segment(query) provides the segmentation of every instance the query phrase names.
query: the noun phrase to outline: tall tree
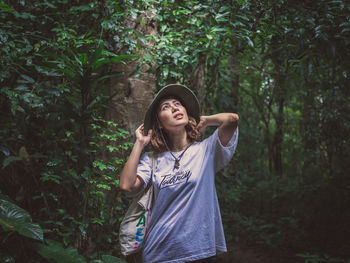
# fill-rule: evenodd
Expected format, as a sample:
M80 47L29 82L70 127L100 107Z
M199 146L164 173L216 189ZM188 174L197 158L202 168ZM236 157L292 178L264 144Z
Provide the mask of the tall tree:
M139 60L125 65L117 65L114 70L126 72L119 77L115 78L111 81L110 94L116 94L110 102L110 106L106 112L106 118L114 121L118 123L126 130L133 132L143 121L145 110L151 101L156 88L155 64L149 58L151 53L154 48L154 44L153 37L157 35L158 30L156 16L156 9L151 5L146 5L141 9L136 9L131 5L127 5L125 12L129 14L125 18L123 26L126 30L120 38L125 38L122 50L128 50L140 56L141 66Z

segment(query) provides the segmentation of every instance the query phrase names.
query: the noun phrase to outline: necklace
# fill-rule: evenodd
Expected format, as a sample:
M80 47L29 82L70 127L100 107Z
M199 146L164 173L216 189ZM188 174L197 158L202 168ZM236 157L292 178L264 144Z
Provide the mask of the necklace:
M182 157L186 151L192 144L192 143L189 144L177 158L170 150L163 135L162 129L161 131L160 129L160 133L164 143L167 149L173 157L175 160L175 162L173 170L178 169L179 169L180 165L180 161Z
M180 165L180 161L182 157L186 151L192 144L190 143L177 158L171 151L169 151L171 155L172 155L175 160L175 162L173 170L178 169L179 169Z

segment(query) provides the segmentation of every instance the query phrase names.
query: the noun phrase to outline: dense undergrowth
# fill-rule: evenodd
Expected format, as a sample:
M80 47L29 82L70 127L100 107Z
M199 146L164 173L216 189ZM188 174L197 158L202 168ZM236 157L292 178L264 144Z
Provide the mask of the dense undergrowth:
M349 146L350 115L349 70L350 8L346 1L325 1L296 3L289 1L156 1L27 1L22 0L0 2L0 95L1 122L0 151L0 262L119 262L118 227L129 201L118 191L119 173L132 145L132 135L117 123L107 120L104 113L113 94L109 93L109 80L125 72L114 72L112 65L137 61L155 65L159 87L166 83L181 82L193 88L200 99L203 113L236 112L240 115L240 140L236 155L228 167L217 175L216 181L227 242L243 245L258 244L273 248L287 248L306 262L346 262L349 258L350 213ZM125 19L139 19L150 7L157 10L158 36L146 36L126 26ZM151 54L141 59L137 56L150 40L154 46Z

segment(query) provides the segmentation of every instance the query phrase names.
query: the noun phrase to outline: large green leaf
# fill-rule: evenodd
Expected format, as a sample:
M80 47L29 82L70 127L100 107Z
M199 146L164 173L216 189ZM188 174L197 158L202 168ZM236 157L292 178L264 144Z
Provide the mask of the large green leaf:
M73 247L63 248L61 244L55 241L51 240L46 240L47 244L37 244L36 246L38 250L37 251L40 255L47 259L52 260L57 263L84 263L86 262L85 258L78 253L76 248Z
M21 157L13 156L9 156L5 158L2 164L2 169L6 168L9 164L15 161L21 161L22 159Z
M126 261L116 257L114 257L110 255L103 255L102 258L103 263L125 263Z
M12 7L6 4L2 3L0 3L0 10L11 12L13 12L14 11Z
M5 231L15 231L24 236L35 239L39 240L43 240L43 231L39 225L32 222L31 217L28 212L7 200L0 199L0 223Z
M103 65L107 63L118 63L123 61L121 60L128 59L133 59L131 58L138 59L139 57L140 56L132 55L119 55L112 58L108 58L102 57L96 60L95 62L91 63L91 67L94 69L98 68Z
M126 261L122 259L109 255L102 255L101 259L95 260L91 262L93 263L126 263Z

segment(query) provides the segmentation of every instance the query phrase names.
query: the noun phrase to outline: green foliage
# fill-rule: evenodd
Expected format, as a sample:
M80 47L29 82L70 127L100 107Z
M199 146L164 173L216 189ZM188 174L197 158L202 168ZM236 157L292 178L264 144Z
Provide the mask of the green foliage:
M98 0L89 2L57 0L58 1L19 1L1 5L1 19L0 32L1 50L0 63L1 69L0 78L1 88L0 92L1 122L6 128L0 131L1 167L1 175L0 180L1 190L13 199L14 204L1 199L1 224L4 230L0 232L1 242L5 245L0 248L1 259L7 258L14 261L43 262L43 258L60 262L74 262L87 261L80 254L84 254L90 259L98 259L105 253L118 255L118 226L125 206L117 189L119 184L118 175L124 162L123 157L132 145L126 141L128 134L115 123L104 120L104 112L113 96L108 89L109 80L124 73L113 70L113 64L125 64L137 60L137 56L128 51L124 53L115 53L111 45L117 41L107 41L118 31L112 27L108 29L104 26L112 16L119 19L112 23L119 24L125 13L118 3L107 1L109 5L103 6ZM45 243L33 246L31 242L23 236L44 240ZM31 214L34 220L37 224L31 223ZM105 256L105 261L113 256ZM16 231L21 235L12 234ZM95 254L88 252L93 249Z
M304 259L305 260L304 263L319 263L323 262L332 263L330 262L337 263L345 263L349 261L343 260L345 259L331 257L328 255L323 255L323 256L307 253L305 254L297 254L297 256Z
M249 19L244 15L237 14L239 9L242 7L242 3L236 2L228 4L210 1L180 1L176 3L169 1L162 3L167 8L162 8L157 15L159 23L160 35L155 38L157 45L156 53L154 54L154 58L160 68L159 76L161 85L167 82L188 82L196 64L199 60L200 56L205 56L209 67L217 64L222 56L225 56L226 48L229 48L230 42L233 39L245 42L250 41L249 34L250 32L246 29L249 24Z
M32 219L28 212L20 208L11 202L4 199L0 199L0 223L5 231L15 231L24 236L34 239L38 240L43 241L43 231L38 224L32 223ZM61 244L55 241L51 240L45 240L46 244L36 242L35 246L38 253L45 258L49 259L51 261L53 260L58 263L69 262L87 262L82 256L78 254L76 248L69 247L64 249ZM13 261L9 256L6 260L3 256L2 258L5 262L9 262Z
M126 261L119 258L114 257L109 255L102 255L101 259L99 260L93 260L92 263L126 263Z
M350 8L346 1L327 0L297 3L290 1L118 1L3 1L0 5L0 95L1 123L4 128L0 130L0 190L15 201L1 200L1 260L39 262L55 260L105 262L119 262L118 228L126 203L117 189L119 183L118 176L131 146L129 134L116 123L105 120L104 112L114 94L109 93L109 80L124 73L111 65L138 61L138 54L151 43L152 49L142 58L144 63L155 65L158 85L179 82L189 85L199 95L204 115L219 112L238 112L240 116L240 140L236 155L230 165L217 176L217 186L227 240L241 244L260 244L271 247L287 247L297 251L315 251L298 255L307 262L340 262L348 256L350 186L348 162L350 152L348 132L350 128L349 70ZM144 18L151 9L156 11L157 35L147 36L142 33L142 27L146 26ZM31 246L32 238L45 239L39 246ZM125 22L131 17L137 22L141 30Z
M203 81L204 87L196 91L206 114L226 111L240 113L240 141L234 161L217 179L217 186L227 238L233 242L267 245L271 247L287 247L300 250L306 247L325 253L347 256L350 246L348 239L350 217L346 204L350 202L348 168L345 164L350 155L348 130L350 124L349 91L349 33L347 29L350 16L350 6L344 1L325 1L294 3L287 1L262 2L254 1L215 2L211 1L166 1L158 14L160 34L155 38L158 47L154 56L157 62L160 86L173 82L183 82L196 89L198 84L193 76L202 67L203 74L199 81Z
M11 202L6 200L0 199L0 223L2 227L5 231L15 231L24 236L34 239L39 240L43 240L43 231L39 225L32 222L31 216L27 212Z
M64 249L61 244L55 241L51 240L46 240L47 245L43 244L37 244L38 249L38 253L42 256L47 259L51 262L64 263L82 263L86 262L86 261L83 256L79 255L76 249L71 247Z

